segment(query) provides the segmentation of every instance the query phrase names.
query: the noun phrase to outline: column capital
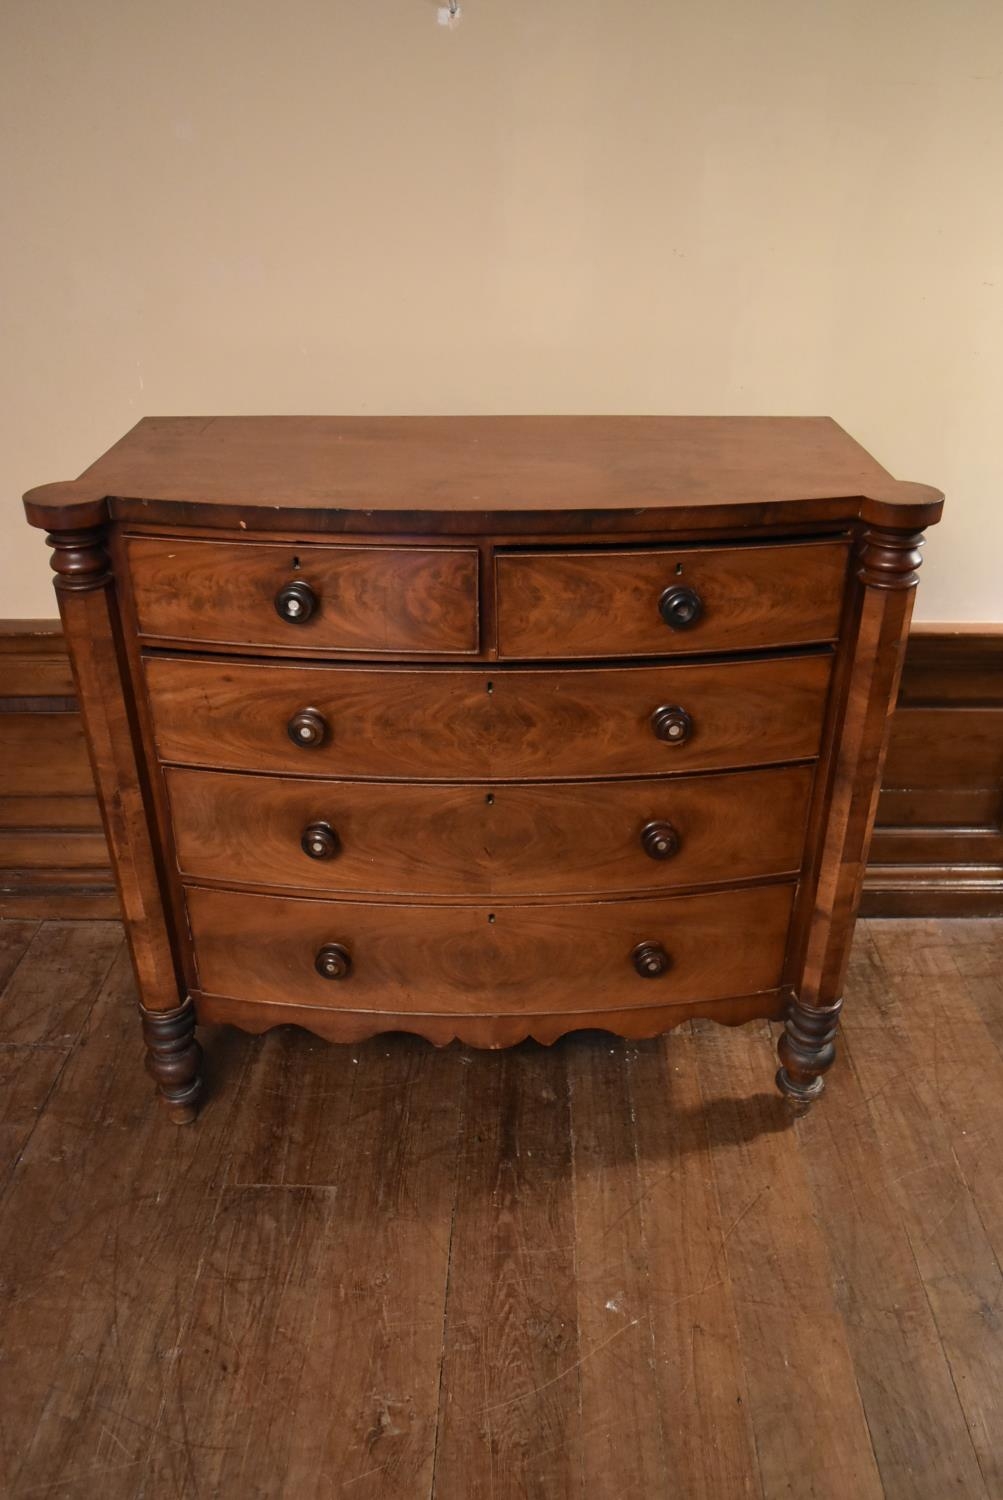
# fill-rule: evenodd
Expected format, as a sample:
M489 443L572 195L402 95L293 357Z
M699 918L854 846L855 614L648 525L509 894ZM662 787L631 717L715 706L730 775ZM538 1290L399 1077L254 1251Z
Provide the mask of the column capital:
M867 587L888 590L903 590L915 588L918 582L918 570L922 562L922 547L925 534L921 531L903 531L871 527L864 532L858 544L857 575Z
M83 592L107 587L112 577L109 557L105 544L105 532L103 527L49 532L45 539L54 551L49 563L55 574L54 586L57 592Z

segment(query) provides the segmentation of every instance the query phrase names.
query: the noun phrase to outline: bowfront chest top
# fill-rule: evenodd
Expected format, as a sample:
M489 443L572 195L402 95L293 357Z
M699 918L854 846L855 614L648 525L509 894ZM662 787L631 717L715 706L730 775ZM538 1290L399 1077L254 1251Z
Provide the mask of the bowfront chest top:
M937 490L896 481L827 418L146 418L78 480L33 490L24 498L30 522L45 529L137 977L149 1067L174 1120L193 1119L202 1082L195 1021L229 1022L256 1032L287 1021L350 1042L391 1028L494 1047L589 1026L648 1037L695 1015L734 1024L759 1016L785 1020L777 1083L799 1102L815 1097L828 1067L925 527L941 515Z

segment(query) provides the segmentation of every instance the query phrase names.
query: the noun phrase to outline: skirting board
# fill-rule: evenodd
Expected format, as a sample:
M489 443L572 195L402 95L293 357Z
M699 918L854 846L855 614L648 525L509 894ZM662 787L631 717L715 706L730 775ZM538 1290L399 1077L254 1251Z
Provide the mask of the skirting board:
M965 627L917 625L910 637L898 706L895 714L862 906L865 915L1003 916L1003 626ZM0 917L91 918L117 916L118 906L67 656L58 621L0 621Z

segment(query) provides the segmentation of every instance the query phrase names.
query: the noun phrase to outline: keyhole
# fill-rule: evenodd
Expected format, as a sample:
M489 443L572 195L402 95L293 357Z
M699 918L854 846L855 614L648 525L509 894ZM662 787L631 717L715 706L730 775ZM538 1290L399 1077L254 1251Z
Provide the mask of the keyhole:
M680 576L683 572L683 566L682 562L678 562L675 569L675 575Z
M292 570L299 570L301 566L300 559L298 556L294 556L292 560Z
M489 913L487 918L488 922L492 924L495 923L496 918L494 913Z
M486 684L486 691L489 695L493 694L494 688L493 681L488 680Z
M494 805L495 797L493 793L488 793L485 798L486 804L490 806Z

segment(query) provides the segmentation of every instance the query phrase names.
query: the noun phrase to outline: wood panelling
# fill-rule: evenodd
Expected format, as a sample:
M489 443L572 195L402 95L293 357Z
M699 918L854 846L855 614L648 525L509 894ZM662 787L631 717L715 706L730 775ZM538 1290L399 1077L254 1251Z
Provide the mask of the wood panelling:
M910 639L886 765L862 908L873 915L998 915L1003 913L1003 627L925 627L915 628Z
M0 917L111 917L119 913L80 715L76 708L71 670L58 621L11 621L0 623Z
M1003 914L1003 627L963 628L916 626L911 634L862 905L866 914ZM102 841L101 826L67 659L57 622L12 621L0 625L0 915L77 917L114 915L118 905Z

